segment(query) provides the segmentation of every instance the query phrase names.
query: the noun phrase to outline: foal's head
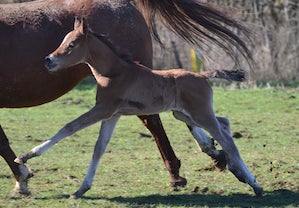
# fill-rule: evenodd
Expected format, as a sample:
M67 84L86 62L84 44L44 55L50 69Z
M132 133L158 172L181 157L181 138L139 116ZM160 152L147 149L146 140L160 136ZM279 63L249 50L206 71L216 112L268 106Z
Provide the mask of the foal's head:
M88 28L86 20L83 18L76 18L74 25L74 30L68 33L65 37L60 46L53 52L45 58L45 67L51 72L53 72L63 68L66 68L80 63L84 63L87 57L86 57L88 50L87 42Z

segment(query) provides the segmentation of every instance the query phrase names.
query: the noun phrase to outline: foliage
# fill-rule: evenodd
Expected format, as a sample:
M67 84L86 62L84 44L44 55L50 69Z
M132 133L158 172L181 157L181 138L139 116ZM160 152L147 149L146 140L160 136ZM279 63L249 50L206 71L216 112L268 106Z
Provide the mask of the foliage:
M188 185L176 191L172 190L168 183L168 175L155 144L152 138L142 137L140 133L149 134L136 117L122 117L118 124L111 142L102 160L91 189L81 200L67 199L80 185L86 172L97 136L99 125L94 125L62 141L43 155L29 161L28 166L34 170L35 177L30 180L31 197L18 197L10 198L10 192L13 187L13 177L4 160L0 159L0 207L293 207L299 205L299 188L298 183L299 159L299 133L298 129L299 121L299 89L258 88L254 89L234 89L214 87L214 103L217 114L229 117L231 121L232 132L241 134L241 138L235 139L242 156L265 190L264 198L256 198L249 186L238 181L229 171L217 172L212 168L210 159L203 153L199 151L185 125L174 119L170 113L162 113L161 117L167 133L178 156L182 160L181 174L188 178ZM38 107L21 109L2 109L0 113L0 121L10 140L12 148L18 153L24 153L51 136L65 124L79 115L91 108L94 102L95 92L94 84L84 83L66 95L55 101Z

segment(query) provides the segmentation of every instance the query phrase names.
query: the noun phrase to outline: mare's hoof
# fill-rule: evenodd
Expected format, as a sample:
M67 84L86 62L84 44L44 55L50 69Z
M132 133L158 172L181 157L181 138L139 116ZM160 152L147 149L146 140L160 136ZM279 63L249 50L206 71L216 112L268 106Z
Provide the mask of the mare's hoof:
M227 160L225 154L226 153L222 150L219 150L219 154L217 156L213 157L213 161L216 168L220 171L222 171L226 169L227 164Z
M171 186L176 188L177 187L185 187L187 183L187 180L185 178L178 176L178 178L172 178L170 182Z

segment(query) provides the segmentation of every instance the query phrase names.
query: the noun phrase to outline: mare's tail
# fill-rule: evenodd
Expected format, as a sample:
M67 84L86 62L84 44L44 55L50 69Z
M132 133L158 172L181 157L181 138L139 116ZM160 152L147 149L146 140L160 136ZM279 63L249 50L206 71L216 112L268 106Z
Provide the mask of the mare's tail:
M245 42L250 43L249 35L250 33L248 29L239 22L225 14L209 4L201 2L200 0L137 0L138 5L144 15L150 29L156 38L160 41L154 22L154 16L157 15L168 28L184 39L193 44L197 44L201 47L209 45L209 43L214 43L221 47L237 64L239 62L237 57L236 50L240 52L247 61L251 67L255 65L254 61L251 53ZM238 31L237 35L234 31Z
M208 71L200 72L199 74L207 78L217 78L224 79L232 81L237 81L241 82L246 80L245 72L243 70L235 69L233 70L222 70Z

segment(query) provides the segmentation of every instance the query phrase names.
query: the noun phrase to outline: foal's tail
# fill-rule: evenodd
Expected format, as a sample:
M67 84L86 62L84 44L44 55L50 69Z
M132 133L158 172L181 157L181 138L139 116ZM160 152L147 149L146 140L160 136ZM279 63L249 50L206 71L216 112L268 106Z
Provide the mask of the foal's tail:
M235 69L233 70L222 70L208 71L200 72L199 74L207 78L217 78L224 79L232 81L236 81L241 82L246 80L245 72L243 70Z
M136 0L139 7L144 15L150 29L158 41L161 43L154 22L154 16L157 15L165 25L178 35L190 43L199 45L201 47L209 45L209 43L214 43L221 47L236 63L239 63L235 49L240 52L247 61L251 67L255 65L254 61L251 53L245 42L250 43L249 30L239 22L230 17L209 4L205 3L200 0ZM232 31L237 31L237 34Z

